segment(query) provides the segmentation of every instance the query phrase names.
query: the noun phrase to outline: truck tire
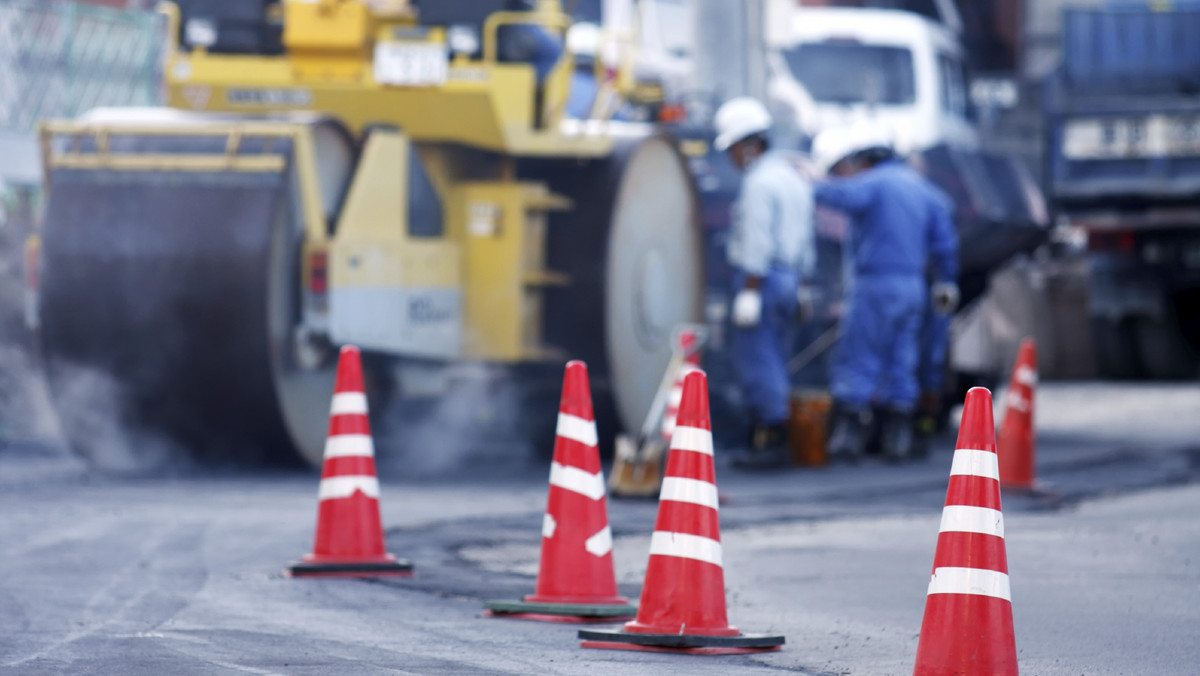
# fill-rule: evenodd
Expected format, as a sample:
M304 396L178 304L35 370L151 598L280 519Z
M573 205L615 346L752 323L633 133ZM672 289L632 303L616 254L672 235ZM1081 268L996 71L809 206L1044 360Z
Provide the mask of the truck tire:
M1124 380L1134 379L1141 376L1142 369L1139 357L1138 342L1133 322L1128 319L1113 320L1097 318L1093 320L1093 333L1098 372L1102 378Z
M1155 380L1190 380L1200 375L1200 359L1186 339L1173 317L1158 319L1143 317L1134 320L1138 349L1145 376Z

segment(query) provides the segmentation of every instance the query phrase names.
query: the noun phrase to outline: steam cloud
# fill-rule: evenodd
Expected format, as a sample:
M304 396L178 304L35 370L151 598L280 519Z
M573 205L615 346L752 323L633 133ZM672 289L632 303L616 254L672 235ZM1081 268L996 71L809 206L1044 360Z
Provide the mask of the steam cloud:
M449 381L433 384L445 392L389 404L382 410L380 429L375 430L377 462L382 470L405 476L451 476L459 472L502 472L528 463L536 452L549 456L553 448L538 449L534 444L546 443L546 434L538 434L546 426L552 431L557 415L557 392L547 391L546 397L533 400L534 386L503 367L472 363L458 366L443 374L425 374L406 366L395 366L391 375L398 389L396 400L414 394L418 380L444 378Z

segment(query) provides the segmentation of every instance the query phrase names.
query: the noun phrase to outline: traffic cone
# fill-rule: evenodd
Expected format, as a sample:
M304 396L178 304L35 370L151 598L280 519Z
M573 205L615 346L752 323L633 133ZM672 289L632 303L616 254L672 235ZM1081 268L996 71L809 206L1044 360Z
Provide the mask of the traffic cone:
M597 446L598 442L586 365L579 360L567 363L558 418L554 455L550 473L547 509L543 519L541 557L535 593L519 601L486 601L485 607L490 615L559 622L615 621L632 617L636 608L618 595L612 556L612 537L607 516L605 485Z
M661 424L661 437L669 445L675 428L682 396L683 387L686 376L700 367L700 355L697 343L697 334L695 328L685 327L679 330L677 348L683 356L683 361L679 368L669 395L666 407Z
M583 647L716 654L729 654L778 650L785 637L742 634L727 622L722 558L706 377L703 371L694 371L686 377L677 425L672 438L665 478L662 485L656 526L651 541L649 561L636 620L627 623L622 631L579 631Z
M1018 672L996 453L991 394L987 389L976 387L967 393L952 466L917 651L914 676L944 676L985 673L991 676L1015 676Z
M412 574L412 564L386 552L379 507L379 486L376 474L373 444L369 427L367 402L363 386L361 359L358 347L344 346L340 352L335 388L331 404L329 431L324 450L323 471L318 493L319 507L313 552L304 556L302 561L291 564L287 572L293 576L323 576L368 577Z
M1005 400L1005 411L998 437L999 475L1002 487L1030 491L1034 489L1035 477L1035 441L1033 424L1035 387L1038 379L1036 361L1036 348L1033 339L1027 338L1022 341Z

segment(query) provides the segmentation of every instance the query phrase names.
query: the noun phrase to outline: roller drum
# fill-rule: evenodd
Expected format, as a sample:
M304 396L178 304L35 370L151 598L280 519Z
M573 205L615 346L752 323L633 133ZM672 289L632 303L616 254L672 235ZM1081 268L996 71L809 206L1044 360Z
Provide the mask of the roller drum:
M598 409L615 411L617 425L634 431L640 428L671 355L671 334L678 324L702 322L704 285L703 240L696 195L686 162L673 139L644 127L640 133L631 128L621 135L614 153L606 159L583 162L554 162L540 173L554 191L573 199L574 209L552 216L548 242L549 267L566 272L572 280L568 286L546 291L546 342L588 362L594 375L592 383Z
M50 178L50 198L44 224L44 274L40 292L41 336L51 393L64 433L75 449L99 462L123 453L134 458L162 443L185 450L207 461L291 463L297 460L276 392L276 372L287 344L270 314L288 293L279 284L297 285L298 238L290 236L287 174L226 172L213 174L55 169Z

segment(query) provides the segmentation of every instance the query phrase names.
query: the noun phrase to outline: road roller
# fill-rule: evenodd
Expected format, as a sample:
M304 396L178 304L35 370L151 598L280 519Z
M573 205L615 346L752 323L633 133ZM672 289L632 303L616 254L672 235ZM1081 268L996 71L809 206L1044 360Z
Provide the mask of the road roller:
M693 182L676 140L649 123L565 117L575 58L562 39L571 19L554 0L525 5L507 0L287 0L183 0L159 6L165 23L164 108L94 110L74 120L45 120L40 128L47 201L38 240L37 328L52 400L69 443L85 457L100 458L111 439L96 432L98 412L111 412L120 426L172 443L203 463L321 463L339 347L353 343L363 351L373 425L387 425L382 411L403 410L413 423L471 391L488 406L504 403L514 424L552 432L563 363L576 357L588 363L598 415L609 430L641 424L670 357L673 327L702 320L702 241ZM621 96L637 87L625 65L599 87L607 96ZM377 442L377 454L401 453ZM87 390L95 378L114 385Z

